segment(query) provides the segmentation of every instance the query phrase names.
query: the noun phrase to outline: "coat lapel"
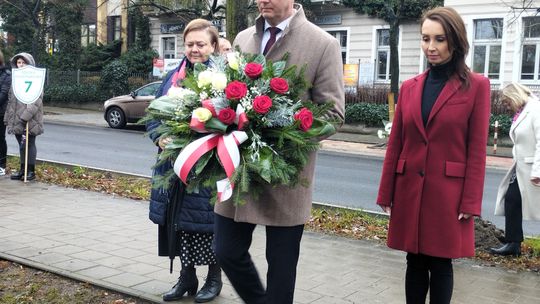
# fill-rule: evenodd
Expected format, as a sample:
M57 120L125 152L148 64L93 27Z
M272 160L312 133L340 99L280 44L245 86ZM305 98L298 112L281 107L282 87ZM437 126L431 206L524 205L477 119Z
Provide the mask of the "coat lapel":
M421 106L423 89L426 78L429 72L424 72L416 77L411 90L411 95L409 99L411 102L411 109L414 122L418 129L421 133L425 140L427 140L427 137L423 123L422 117Z
M447 82L436 100L434 105L430 113L426 126L428 126L433 118L438 112L447 102L458 90L460 88L461 84L460 80L456 77L451 77Z
M526 117L528 113L530 110L530 108L525 105L525 106L515 122L512 123L509 134L512 141L514 141L515 129Z

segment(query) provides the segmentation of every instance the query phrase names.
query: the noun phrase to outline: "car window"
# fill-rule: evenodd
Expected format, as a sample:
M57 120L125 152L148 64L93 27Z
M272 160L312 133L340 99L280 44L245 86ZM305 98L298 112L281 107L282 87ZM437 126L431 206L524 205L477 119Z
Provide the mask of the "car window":
M155 95L160 84L159 83L156 83L145 86L137 91L137 96L155 96Z

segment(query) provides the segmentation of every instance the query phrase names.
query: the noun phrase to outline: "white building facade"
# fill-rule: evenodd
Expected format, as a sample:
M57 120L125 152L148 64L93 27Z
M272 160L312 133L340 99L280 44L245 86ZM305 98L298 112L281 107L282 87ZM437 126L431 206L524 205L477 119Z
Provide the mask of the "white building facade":
M515 0L502 1L496 0L447 0L444 5L452 7L458 11L466 23L468 38L471 48L466 62L474 72L481 73L490 78L493 87L500 87L509 82L513 81L528 85L537 91L540 86L540 15L537 11L540 6L540 1L530 1L529 8L517 8L524 2Z

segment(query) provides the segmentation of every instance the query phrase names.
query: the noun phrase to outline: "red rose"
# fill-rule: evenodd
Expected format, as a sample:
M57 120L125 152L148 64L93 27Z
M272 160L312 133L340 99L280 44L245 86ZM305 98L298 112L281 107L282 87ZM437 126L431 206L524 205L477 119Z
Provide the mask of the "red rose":
M311 128L313 121L313 116L312 112L308 109L306 108L302 108L301 110L294 115L294 119L301 122L299 128L303 131L307 131Z
M260 114L264 114L268 112L268 111L272 106L272 102L271 98L265 95L261 95L263 96L258 96L254 98L253 103L253 107L254 111Z
M279 94L283 94L287 92L289 88L288 85L287 80L286 80L282 78L279 78L275 77L277 78L272 78L270 81L270 87L274 92Z
M245 74L250 78L252 79L256 79L261 75L263 71L263 67L261 64L255 63L247 63L244 69Z
M247 91L247 86L245 83L238 81L234 81L229 83L225 89L225 91L227 99L234 100L238 100L242 98L246 95Z
M218 115L218 119L223 123L227 125L228 125L232 124L235 120L236 116L236 114L234 110L230 108L225 108L221 110Z

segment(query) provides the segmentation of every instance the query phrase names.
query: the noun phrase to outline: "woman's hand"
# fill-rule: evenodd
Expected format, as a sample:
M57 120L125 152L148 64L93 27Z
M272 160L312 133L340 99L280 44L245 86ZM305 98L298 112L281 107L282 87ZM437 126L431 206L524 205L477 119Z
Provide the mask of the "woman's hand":
M172 137L166 136L168 137L161 137L158 142L159 147L163 150L164 150L166 145L172 142Z
M458 220L462 220L463 219L467 220L468 219L472 216L471 214L461 213L458 216Z
M390 216L391 214L391 207L389 206L381 206L382 210Z
M540 177L531 177L530 182L531 180L531 183L535 186L539 186L540 188Z

